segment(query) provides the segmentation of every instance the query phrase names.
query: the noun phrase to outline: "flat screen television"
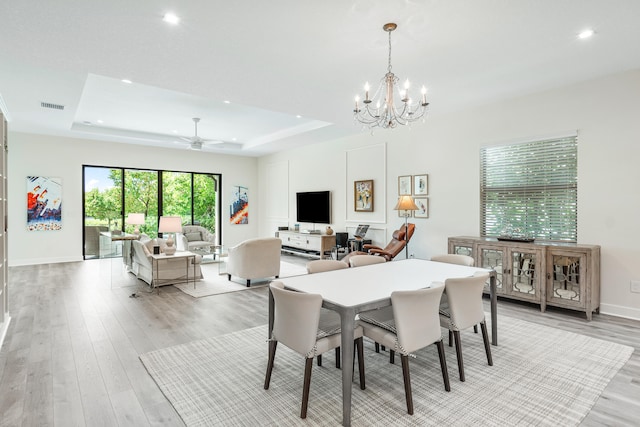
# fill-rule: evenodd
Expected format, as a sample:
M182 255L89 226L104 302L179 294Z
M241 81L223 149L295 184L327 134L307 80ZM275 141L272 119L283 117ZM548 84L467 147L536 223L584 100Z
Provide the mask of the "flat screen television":
M314 192L300 192L296 193L296 222L330 224L331 222L331 214L330 191L316 191Z

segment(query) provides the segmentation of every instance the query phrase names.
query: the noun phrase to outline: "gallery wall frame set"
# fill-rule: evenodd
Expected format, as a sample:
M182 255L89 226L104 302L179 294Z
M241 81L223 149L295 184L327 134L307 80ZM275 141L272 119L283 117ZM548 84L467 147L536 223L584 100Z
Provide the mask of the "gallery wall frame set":
M412 196L419 209L415 211L398 211L398 216L402 218L413 216L417 218L428 218L429 208L428 193L428 174L421 174L417 175L404 175L398 177L398 196Z

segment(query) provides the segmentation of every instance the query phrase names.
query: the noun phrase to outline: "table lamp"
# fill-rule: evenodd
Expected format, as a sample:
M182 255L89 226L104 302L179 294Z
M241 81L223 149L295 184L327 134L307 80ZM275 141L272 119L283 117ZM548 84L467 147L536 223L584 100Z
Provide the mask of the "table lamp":
M172 233L182 232L182 218L179 216L161 216L159 223L158 232L163 233ZM169 234L166 241L166 246L163 252L167 255L174 255L176 251L174 244L175 242L171 235Z
M134 225L135 227L133 233L134 234L139 235L140 233L139 226L145 224L145 218L144 213L129 213L125 222L130 225Z
M412 197L404 195L406 196L400 196L397 204L394 208L394 210L405 210L405 256L407 260L409 258L408 253L408 220L409 212L412 211L419 210Z

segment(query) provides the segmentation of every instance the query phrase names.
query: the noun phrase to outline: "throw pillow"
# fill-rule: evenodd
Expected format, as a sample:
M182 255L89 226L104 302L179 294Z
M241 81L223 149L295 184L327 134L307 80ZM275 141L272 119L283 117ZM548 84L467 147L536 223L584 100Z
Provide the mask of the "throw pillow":
M188 232L190 233L186 233L185 236L186 237L188 242L198 241L202 241L203 240L200 232Z

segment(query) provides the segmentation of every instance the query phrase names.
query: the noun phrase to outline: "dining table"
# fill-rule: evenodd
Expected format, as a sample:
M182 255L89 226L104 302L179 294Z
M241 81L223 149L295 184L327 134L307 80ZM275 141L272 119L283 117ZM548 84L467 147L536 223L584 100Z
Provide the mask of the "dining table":
M371 265L278 279L290 290L321 295L323 299L323 307L335 311L340 315L342 331L349 331L354 329L357 314L364 311L376 309L391 305L391 293L395 291L420 289L428 287L435 282L443 282L447 279L473 276L476 272L490 272L489 291L490 295L491 341L492 345L498 345L497 330L497 314L496 271L486 269L412 258ZM354 345L353 336L342 332L341 341L342 392L343 412L342 426L351 426L351 401ZM273 329L274 309L273 296L269 291L269 338Z

